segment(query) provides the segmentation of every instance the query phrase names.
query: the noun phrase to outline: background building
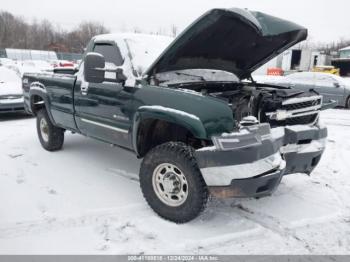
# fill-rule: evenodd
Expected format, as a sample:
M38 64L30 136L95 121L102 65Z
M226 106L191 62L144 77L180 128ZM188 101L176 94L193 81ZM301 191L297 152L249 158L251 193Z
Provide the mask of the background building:
M280 68L287 74L298 71L311 71L317 66L324 66L331 65L332 61L332 56L323 51L319 51L306 48L292 48L287 50L258 69L253 73L256 75L267 75L267 68Z
M343 76L350 76L350 46L349 46L339 50L339 58L333 59L332 61L332 65L340 69L340 75Z

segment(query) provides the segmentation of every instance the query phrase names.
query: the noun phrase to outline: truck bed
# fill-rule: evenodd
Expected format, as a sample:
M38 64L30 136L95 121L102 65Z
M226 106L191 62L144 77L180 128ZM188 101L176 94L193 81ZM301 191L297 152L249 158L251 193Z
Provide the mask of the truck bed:
M48 112L50 112L54 122L59 126L73 131L77 129L74 119L74 88L76 80L76 76L67 74L52 74L45 73L41 74L24 74L23 81L23 88L25 104L25 108L29 113L33 113L30 108L30 103L39 103L42 101L35 101L35 94L45 93L50 101L50 103L45 103L45 105L50 107Z

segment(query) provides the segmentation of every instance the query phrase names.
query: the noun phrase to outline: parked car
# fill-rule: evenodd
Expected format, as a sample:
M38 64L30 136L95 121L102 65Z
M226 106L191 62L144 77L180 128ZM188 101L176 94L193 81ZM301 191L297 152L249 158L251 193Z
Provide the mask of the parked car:
M51 151L59 150L63 147L65 129L134 151L136 156L143 159L140 169L140 186L146 200L153 210L163 218L182 224L193 219L205 208L209 193L217 197L262 197L270 194L276 189L284 175L298 173L310 174L318 163L324 150L327 129L319 124L318 119L321 106L321 96L315 91L300 92L289 88L241 82L256 69L291 46L306 39L308 30L298 25L263 13L237 9L215 9L206 13L191 25L176 39L152 35L132 34L108 34L94 37L87 46L79 71L74 75L63 74L37 75L25 74L23 80L26 110L37 116L37 131L39 140L44 149Z
M54 67L48 62L47 61L39 60L26 60L22 62L22 66L26 68L30 68L30 67L34 69L34 70L38 70L41 72L53 72Z
M282 77L258 77L257 79L261 82L269 84L280 85L293 88L299 90L305 91L314 90L323 96L323 103L329 103L334 100L340 107L350 108L350 80L333 74L317 72L298 72Z
M6 58L0 58L0 66L11 65L9 64L14 64L15 62L14 60Z
M22 62L16 62L18 63L8 64L5 66L6 68L13 70L22 80L24 73L39 73L42 71L37 68L33 66L30 66L22 65Z
M3 113L20 112L24 112L24 104L22 88L22 82L20 77L13 71L3 66L0 66L0 114Z

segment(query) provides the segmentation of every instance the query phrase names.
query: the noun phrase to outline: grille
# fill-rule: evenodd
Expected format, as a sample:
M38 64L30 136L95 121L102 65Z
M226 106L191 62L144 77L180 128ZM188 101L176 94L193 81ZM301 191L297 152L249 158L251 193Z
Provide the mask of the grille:
M286 126L287 125L308 124L312 123L316 121L318 116L318 113L315 113L315 114L303 116L296 117L287 119L285 122L286 122Z
M304 102L289 104L282 105L282 109L287 110L296 110L304 108L316 106L321 104L322 103L321 99L317 99L317 100L306 101Z
M269 112L265 114L268 116L268 121L272 126L293 125L301 125L312 124L316 122L319 114L319 111L322 105L322 96L315 96L311 97L306 97L294 98L287 100L282 103L281 107L274 112Z

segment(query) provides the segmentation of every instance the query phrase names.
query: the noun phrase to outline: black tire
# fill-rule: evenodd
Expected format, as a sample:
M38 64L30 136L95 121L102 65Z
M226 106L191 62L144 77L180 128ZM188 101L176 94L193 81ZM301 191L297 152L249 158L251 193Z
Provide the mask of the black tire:
M39 140L43 148L47 150L48 151L56 151L61 149L63 145L64 141L64 129L54 126L51 121L47 113L46 109L41 109L37 114L37 123L36 123ZM46 126L44 134L41 130L41 121L45 121L47 125ZM44 137L45 135L46 133L46 137Z
M139 175L140 175L140 184L143 195L150 207L161 217L176 223L184 223L192 220L195 218L205 209L208 198L208 192L207 187L195 160L192 148L183 143L177 142L168 142L152 149L145 157L142 162ZM154 172L159 169L159 166L168 164L168 163L174 166L180 170L186 184L187 196L182 204L178 206L172 206L165 203L161 199L156 193L157 189L153 185L153 181ZM185 189L183 184L181 189Z
M345 108L350 109L350 96L349 96L346 101L346 103Z

